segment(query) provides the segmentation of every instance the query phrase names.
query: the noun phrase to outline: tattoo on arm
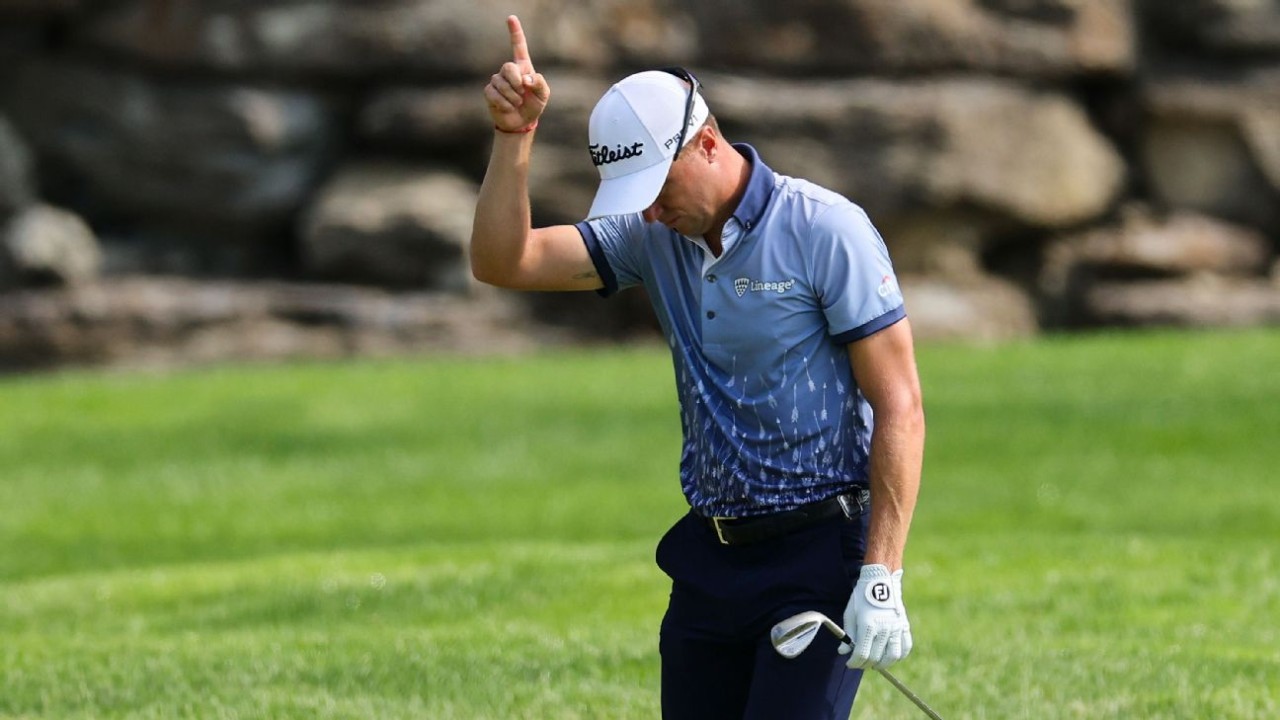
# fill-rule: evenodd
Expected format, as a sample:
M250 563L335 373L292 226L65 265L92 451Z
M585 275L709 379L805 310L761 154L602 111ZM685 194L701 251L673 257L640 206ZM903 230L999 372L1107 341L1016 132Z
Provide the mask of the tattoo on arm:
M599 277L595 270L590 271L579 273L572 276L572 279L577 280L584 280Z

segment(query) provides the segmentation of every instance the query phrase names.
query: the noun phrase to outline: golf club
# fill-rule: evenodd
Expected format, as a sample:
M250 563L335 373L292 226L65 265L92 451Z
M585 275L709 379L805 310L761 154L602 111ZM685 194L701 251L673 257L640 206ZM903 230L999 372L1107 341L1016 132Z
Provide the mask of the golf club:
M820 629L825 628L842 641L852 644L851 640L842 627L820 612L814 611L806 611L780 621L771 629L770 638L774 648L783 658L794 659L808 648L817 635ZM927 715L933 720L943 720L938 714L887 670L882 668L874 668Z

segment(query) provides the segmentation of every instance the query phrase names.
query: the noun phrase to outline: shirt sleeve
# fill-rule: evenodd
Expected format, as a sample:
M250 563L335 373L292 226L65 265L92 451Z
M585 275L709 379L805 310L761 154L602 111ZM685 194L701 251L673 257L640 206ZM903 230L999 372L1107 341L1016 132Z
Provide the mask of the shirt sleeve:
M822 214L815 223L812 240L814 252L811 269L821 306L827 320L830 334L836 342L844 344L865 338L897 322L906 316L903 299L885 243L862 209L850 203L832 207Z
M603 297L607 297L619 291L642 283L643 243L639 230L643 225L642 219L638 216L603 217L581 222L576 225L582 236L597 272L605 286L597 292Z

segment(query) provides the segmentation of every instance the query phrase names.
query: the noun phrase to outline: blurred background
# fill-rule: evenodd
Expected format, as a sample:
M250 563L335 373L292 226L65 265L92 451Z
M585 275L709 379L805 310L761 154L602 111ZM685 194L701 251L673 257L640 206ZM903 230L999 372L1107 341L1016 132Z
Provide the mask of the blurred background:
M588 112L606 86L632 71L670 63L687 66L703 79L710 105L730 139L753 143L775 170L827 185L866 207L890 245L920 338L995 341L1079 328L1151 326L1251 326L1280 324L1280 5L1271 0L705 0L539 0L0 0L0 370L205 363L224 360L510 351L553 343L651 338L651 314L640 292L614 300L510 293L476 286L466 270L466 245L492 133L480 89L510 53L503 17L520 14L535 63L554 93L538 133L531 190L537 224L575 222L583 217L598 179L584 148Z

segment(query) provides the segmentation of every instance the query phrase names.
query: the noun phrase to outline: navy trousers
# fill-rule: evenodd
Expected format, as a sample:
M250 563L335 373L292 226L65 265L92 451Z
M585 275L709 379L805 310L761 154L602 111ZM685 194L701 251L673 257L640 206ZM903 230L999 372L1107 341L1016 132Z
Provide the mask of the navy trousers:
M869 508L857 519L835 518L778 539L745 546L722 546L705 520L691 513L677 522L658 543L657 563L672 580L670 601L661 626L660 649L662 661L662 711L664 720L848 720L863 671L846 668L846 656L837 655L838 640L824 631L802 655L788 661L773 651L768 634L774 623L800 611L817 610L840 622L863 561Z

